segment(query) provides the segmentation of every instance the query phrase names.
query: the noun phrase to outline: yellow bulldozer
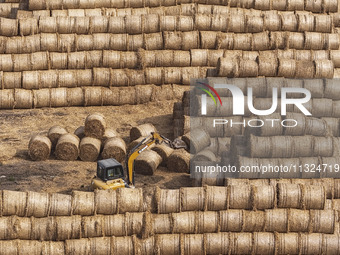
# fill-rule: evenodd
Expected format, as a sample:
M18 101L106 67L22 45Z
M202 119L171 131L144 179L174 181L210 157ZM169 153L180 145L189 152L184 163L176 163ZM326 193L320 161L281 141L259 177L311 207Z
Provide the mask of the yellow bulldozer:
M185 147L184 144L177 145L175 144L165 137L153 131L149 136L145 138L137 145L127 154L125 162L126 166L126 179L125 176L123 166L117 160L112 158L108 159L100 160L97 163L97 174L92 180L91 185L93 189L104 189L102 190L112 189L114 190L120 188L134 188L134 160L138 157L140 153L147 149L153 144L159 144L164 143L172 148L176 149Z

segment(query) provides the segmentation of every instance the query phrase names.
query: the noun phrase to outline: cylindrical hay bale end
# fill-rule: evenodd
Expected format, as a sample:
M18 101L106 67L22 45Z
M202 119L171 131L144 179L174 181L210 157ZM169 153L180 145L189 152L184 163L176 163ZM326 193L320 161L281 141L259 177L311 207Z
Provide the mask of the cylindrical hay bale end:
M161 166L162 165L166 165L167 163L168 157L173 153L173 149L165 144L163 143L161 144L156 146L151 149L156 152L161 156L162 160Z
M95 113L88 116L87 117L85 121L85 129L84 131L86 136L89 137L93 137L101 140L105 132L106 127L106 123L105 119L103 115L99 113Z
M197 153L199 152L210 145L211 141L210 135L203 129L199 128L195 128L197 129L192 130L188 133L184 135L182 139L187 145L190 149L192 153Z
M80 145L80 151L79 156L82 161L96 161L98 158L100 152L101 146L101 140L95 138L89 137L85 137L81 140Z
M37 135L32 137L29 143L28 150L29 155L31 159L36 161L45 160L49 158L51 152L52 144L49 138L45 136Z
M86 128L83 126L81 126L77 128L74 132L74 133L80 140L84 138L85 136L84 129Z
M61 136L58 141L56 147L55 154L57 158L58 159L68 161L73 161L77 159L79 154L79 144L80 140L76 135L68 133Z
M145 123L147 124L143 124L136 127L133 127L130 131L130 141L133 141L143 136L144 137L148 136L152 133L150 132L157 132L156 128L151 124L149 123Z
M180 172L189 173L190 171L190 154L184 149L180 149L178 150L174 150L172 154L169 157L167 162L167 166L170 172Z
M126 145L124 141L124 140L119 137L114 137L110 138L105 142L103 150L101 156L102 154L103 159L113 158L117 160L119 162L123 162L124 158L125 160L126 152Z
M135 162L135 172L140 174L149 175L153 175L155 171L156 171L162 160L161 156L156 152L152 150L142 152L136 159Z
M48 136L52 143L52 148L56 148L55 147L61 135L68 133L66 129L62 127L58 126L54 126L50 128L48 132Z

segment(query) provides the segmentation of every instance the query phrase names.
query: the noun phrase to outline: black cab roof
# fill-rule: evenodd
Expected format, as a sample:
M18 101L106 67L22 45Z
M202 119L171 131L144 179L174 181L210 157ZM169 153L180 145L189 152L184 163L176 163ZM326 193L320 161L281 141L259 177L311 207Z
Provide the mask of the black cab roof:
M121 165L116 159L112 158L108 159L100 160L96 163L99 165L105 168L105 169L117 166L118 165L120 165L121 167Z

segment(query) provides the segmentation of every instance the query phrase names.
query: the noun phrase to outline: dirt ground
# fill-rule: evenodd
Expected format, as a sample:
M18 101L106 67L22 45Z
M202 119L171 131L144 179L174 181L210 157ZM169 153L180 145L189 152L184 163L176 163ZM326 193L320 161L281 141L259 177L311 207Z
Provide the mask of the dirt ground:
M170 139L173 139L172 124L172 109L174 101L164 101L160 102L153 102L142 105L111 106L105 107L88 107L54 108L22 110L0 110L0 153L7 148L16 148L16 155L11 160L0 161L0 189L27 191L36 191L69 193L73 190L88 190L91 179L96 173L96 162L84 162L80 161L68 162L56 160L53 155L48 161L37 162L31 161L28 155L27 150L28 143L31 135L42 132L47 132L50 127L54 125L59 125L65 127L68 131L73 133L76 128L84 124L84 121L87 115L96 112L102 113L106 118L108 126L117 130L125 141L129 143L129 131L131 127L139 124L148 123L153 123L159 132ZM157 185L162 188L178 188L182 186L191 186L191 180L188 174L173 173L168 172L166 168L159 168L155 175L151 176L135 175L136 187L142 187L146 185Z

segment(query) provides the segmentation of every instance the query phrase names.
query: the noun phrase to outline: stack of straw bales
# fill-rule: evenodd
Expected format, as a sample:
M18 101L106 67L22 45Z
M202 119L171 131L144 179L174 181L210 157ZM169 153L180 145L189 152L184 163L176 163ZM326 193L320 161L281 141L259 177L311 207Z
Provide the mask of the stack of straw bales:
M85 121L85 125L80 127L75 130L74 134L69 133L65 128L58 126L54 126L49 129L47 136L37 135L32 137L29 143L28 150L30 156L32 160L47 160L53 151L57 159L68 161L72 161L77 160L78 156L83 161L97 161L101 153L101 158L114 158L121 162L125 159L126 147L124 140L121 139L119 135L115 130L108 128L104 116L99 113L95 113L88 116Z

